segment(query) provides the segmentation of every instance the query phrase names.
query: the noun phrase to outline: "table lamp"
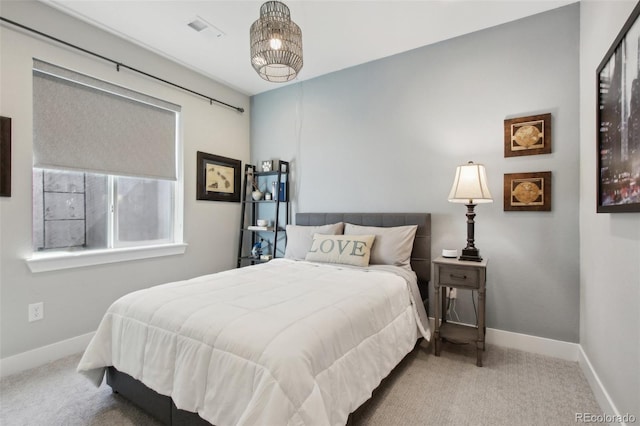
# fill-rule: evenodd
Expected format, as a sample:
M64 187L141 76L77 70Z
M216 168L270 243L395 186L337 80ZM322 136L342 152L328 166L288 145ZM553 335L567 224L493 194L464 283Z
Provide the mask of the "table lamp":
M476 204L481 203L489 203L494 202L492 198L487 185L487 180L485 168L482 164L476 164L470 161L468 163L457 167L455 178L448 199L449 202L466 204L467 208L467 246L463 249L459 260L474 261L478 262L482 260L478 250L475 246L474 241L474 223L475 214L474 209Z

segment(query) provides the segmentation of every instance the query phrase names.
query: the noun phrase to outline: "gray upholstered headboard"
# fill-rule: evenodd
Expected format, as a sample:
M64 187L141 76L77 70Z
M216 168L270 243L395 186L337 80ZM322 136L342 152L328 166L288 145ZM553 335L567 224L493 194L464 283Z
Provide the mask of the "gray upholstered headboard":
M411 257L411 266L418 276L419 286L424 300L427 295L427 285L430 280L431 272L431 218L429 213L296 213L296 225L313 226L329 224L340 222L351 223L357 225L387 227L410 225L418 225Z

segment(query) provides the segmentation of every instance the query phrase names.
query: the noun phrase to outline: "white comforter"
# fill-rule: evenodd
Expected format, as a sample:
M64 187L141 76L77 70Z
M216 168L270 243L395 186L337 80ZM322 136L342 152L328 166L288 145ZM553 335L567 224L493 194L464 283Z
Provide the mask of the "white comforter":
M177 407L194 412L215 425L344 425L349 414L370 397L372 391L413 347L420 331L427 340L430 336L423 305L412 301L420 300L414 274L369 268L365 270L324 264L277 259L267 263L154 287L129 294L116 301L108 310L77 368L100 385L106 366L113 366L141 381L159 393L172 397Z

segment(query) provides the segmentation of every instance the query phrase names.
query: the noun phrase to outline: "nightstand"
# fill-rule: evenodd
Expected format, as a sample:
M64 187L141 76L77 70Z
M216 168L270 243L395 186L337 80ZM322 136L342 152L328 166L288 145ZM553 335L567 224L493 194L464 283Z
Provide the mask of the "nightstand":
M485 348L485 309L486 275L487 259L478 262L472 261L461 261L455 258L439 257L433 261L434 268L435 324L434 337L435 355L439 357L441 348L441 339L454 343L476 343L477 357L477 366L482 367L482 353ZM478 303L477 322L476 326L471 326L446 322L446 287L478 291Z

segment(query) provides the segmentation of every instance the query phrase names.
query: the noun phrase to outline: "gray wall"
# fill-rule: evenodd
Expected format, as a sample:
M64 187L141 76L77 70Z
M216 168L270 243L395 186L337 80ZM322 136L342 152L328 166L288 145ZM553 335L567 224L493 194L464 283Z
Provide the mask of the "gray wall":
M635 6L635 1L590 1L581 3L581 79L580 156L581 160L580 215L581 240L580 245L581 258L580 265L581 271L580 342L583 350L599 377L613 404L621 414L629 413L640 419L640 213L610 214L596 214L596 108L595 71Z
M461 249L466 243L465 206L446 202L456 166L470 160L485 164L494 203L476 207L476 245L489 261L487 313L488 327L577 343L579 334L579 252L578 215L579 193L579 67L579 8L577 4L566 7L278 89L252 97L251 156L253 163L274 157L292 161L294 211L421 211L433 213L433 254L440 253L443 248ZM553 153L506 159L503 154L503 119L547 112L553 113ZM553 171L553 210L549 212L504 212L502 202L503 173ZM471 321L469 296L461 295L458 312L467 310L464 320Z
M0 65L0 115L12 117L12 198L0 198L0 357L4 359L33 349L60 342L95 331L102 316L110 304L121 295L153 285L233 268L235 263L240 211L239 203L196 201L196 152L201 151L247 161L249 157L249 114L211 105L205 100L127 71L117 72L113 65L3 25L0 29L0 50L2 54ZM182 109L181 135L183 140L184 194L184 237L188 247L184 255L157 258L32 274L23 260L32 253L31 191L32 181L32 57L68 68L181 105ZM38 1L2 1L2 16L121 61L132 66L238 106L249 107L248 97L123 40L62 14ZM30 324L27 320L27 304L44 301L44 319Z

